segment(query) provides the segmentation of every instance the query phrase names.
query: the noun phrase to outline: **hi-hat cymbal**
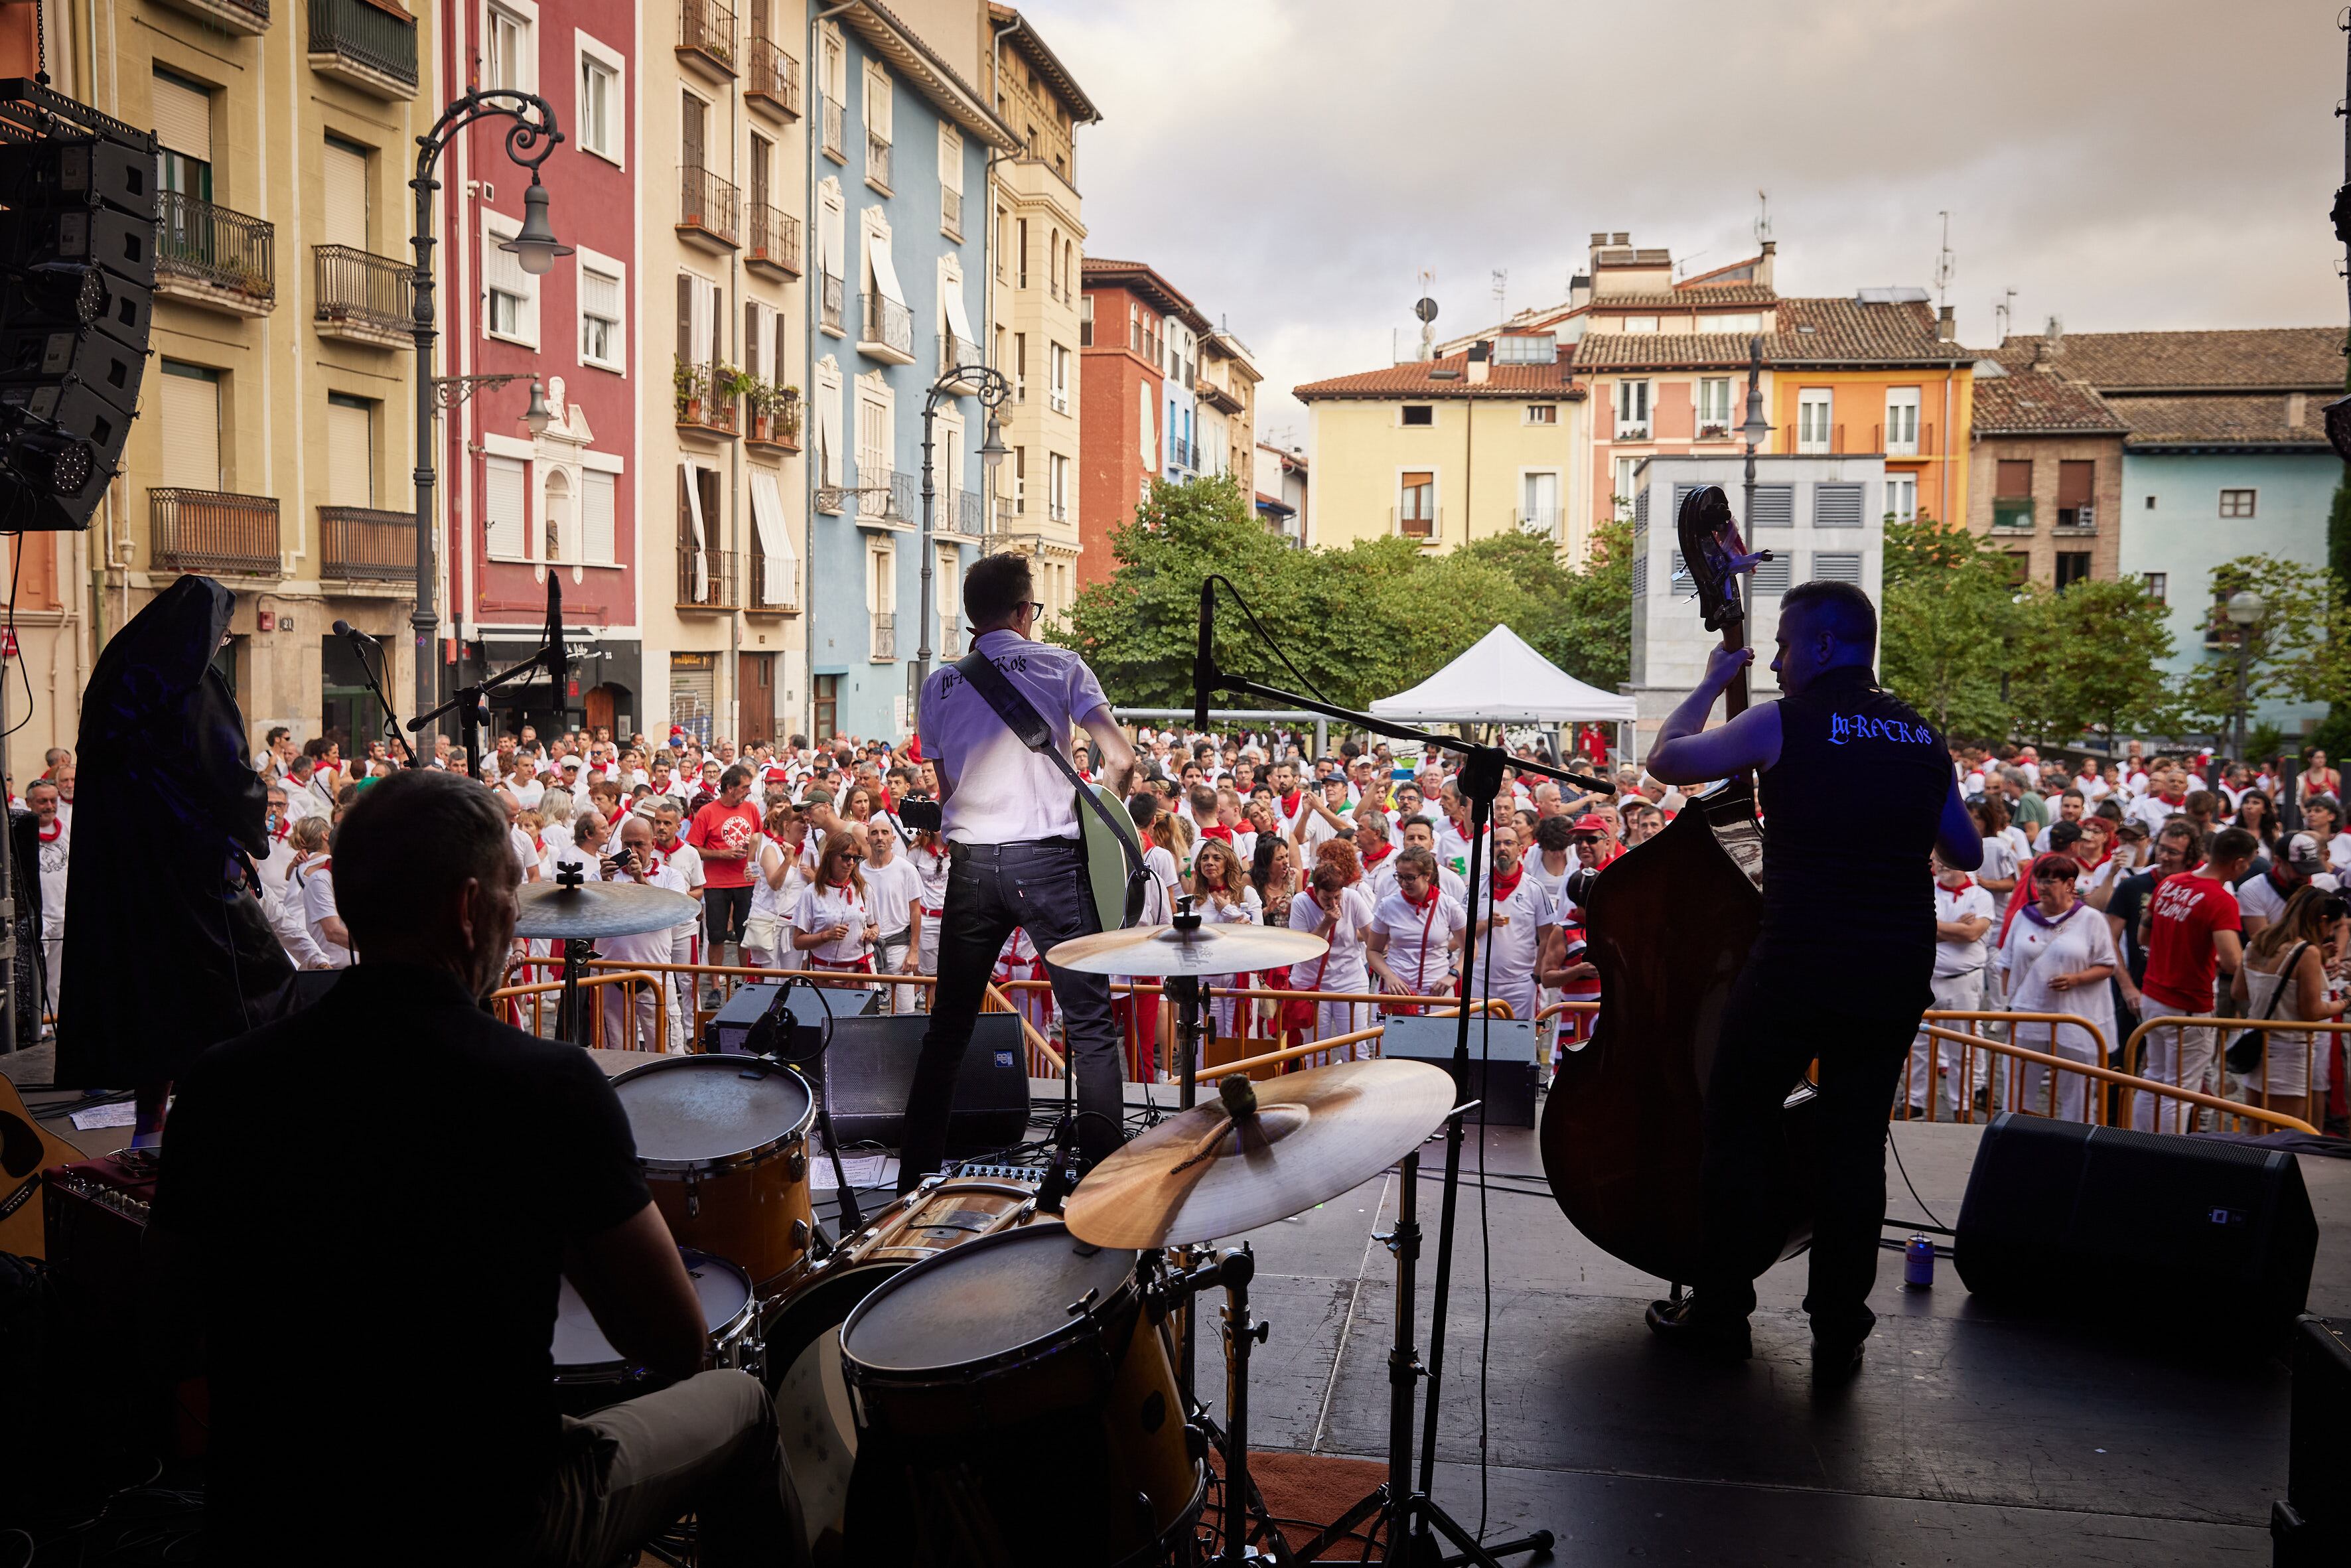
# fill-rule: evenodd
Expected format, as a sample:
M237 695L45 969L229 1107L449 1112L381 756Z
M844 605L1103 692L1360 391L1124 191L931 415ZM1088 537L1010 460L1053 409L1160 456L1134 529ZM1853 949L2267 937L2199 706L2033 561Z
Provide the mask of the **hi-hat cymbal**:
M1136 926L1075 938L1057 945L1045 955L1048 964L1080 972L1148 977L1228 975L1280 967L1318 957L1327 950L1327 942L1313 934L1254 923L1203 924L1194 930L1181 931L1171 925Z
M555 883L527 883L519 889L520 910L515 935L520 937L588 939L643 934L677 925L694 918L698 906L691 895L634 883L592 880L572 887Z
M1342 1063L1254 1083L1257 1114L1237 1136L1221 1099L1205 1102L1142 1134L1087 1175L1069 1200L1064 1218L1073 1235L1098 1247L1144 1248L1217 1240L1301 1212L1358 1186L1416 1147L1440 1125L1456 1101L1451 1074L1431 1064L1397 1059Z

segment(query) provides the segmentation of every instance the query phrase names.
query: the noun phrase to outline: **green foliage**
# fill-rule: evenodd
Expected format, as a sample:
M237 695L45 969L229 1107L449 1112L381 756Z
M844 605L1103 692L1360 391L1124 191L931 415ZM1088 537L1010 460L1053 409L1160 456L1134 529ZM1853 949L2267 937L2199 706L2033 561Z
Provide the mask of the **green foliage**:
M1888 524L1886 533L1881 623L1880 675L1885 684L1947 735L1999 740L2011 729L2011 707L2003 691L2002 676L2019 616L2005 555L1971 533L1923 522Z
M1605 524L1596 536L1593 569L1578 573L1561 565L1549 540L1530 535L1501 535L1445 555L1430 555L1407 538L1359 540L1342 549L1293 550L1267 530L1238 485L1229 478L1202 478L1177 484L1156 483L1132 521L1113 534L1113 576L1083 591L1056 640L1082 653L1117 705L1187 706L1200 583L1211 571L1229 578L1247 598L1271 642L1329 700L1355 707L1422 681L1498 624L1507 624L1570 674L1609 690L1630 672L1630 528ZM1298 683L1235 608L1219 599L1216 658L1225 670L1287 687Z
M2210 586L2216 617L2227 598L2242 590L2252 589L2264 600L2263 618L2245 633L2222 619L2224 643L2206 649L2204 659L2182 683L2182 700L2200 728L2217 736L2225 734L2237 706L2238 636L2246 636L2246 700L2330 704L2339 712L2351 701L2351 607L2346 607L2344 580L2333 571L2271 556L2236 557L2214 569Z
M2143 579L2079 581L2060 592L2034 587L2019 596L2009 688L2019 732L2043 744L2072 745L2086 731L2101 735L2111 756L2120 736L2169 730L2179 723L2179 700L2160 666L2174 653L2164 604L2151 595Z

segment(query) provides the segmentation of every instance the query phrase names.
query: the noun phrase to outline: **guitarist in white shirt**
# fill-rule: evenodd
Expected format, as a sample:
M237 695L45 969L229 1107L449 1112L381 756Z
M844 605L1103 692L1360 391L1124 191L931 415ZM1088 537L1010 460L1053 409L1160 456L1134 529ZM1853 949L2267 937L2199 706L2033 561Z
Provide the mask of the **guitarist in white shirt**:
M950 863L938 939L938 988L908 1103L898 1189L908 1192L943 1161L954 1087L996 957L1017 925L1041 954L1068 939L1101 930L1083 852L1076 791L1055 762L1029 749L960 671L951 664L933 672L920 694L919 727L923 755L935 766ZM982 559L965 576L962 597L976 651L996 667L1044 721L1054 745L1067 759L1073 728L1084 727L1103 783L1123 799L1137 782L1135 757L1094 674L1075 653L1029 639L1040 607L1026 557L1003 553ZM1115 1150L1123 1140L1122 1050L1107 978L1048 967L1054 997L1063 1014L1078 1105L1081 1151L1090 1166Z

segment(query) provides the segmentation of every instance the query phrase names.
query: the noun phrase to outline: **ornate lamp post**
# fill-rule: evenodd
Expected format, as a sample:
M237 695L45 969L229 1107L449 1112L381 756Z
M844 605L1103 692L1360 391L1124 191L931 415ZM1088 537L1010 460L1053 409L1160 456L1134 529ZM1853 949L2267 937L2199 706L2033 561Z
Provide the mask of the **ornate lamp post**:
M2231 755L2232 761L2245 761L2251 654L2254 634L2266 612L2266 601L2253 590L2242 590L2231 595L2226 602L2224 613L2236 629L2235 694Z
M416 532L415 602L412 616L415 660L415 711L421 714L438 706L438 661L434 648L437 629L434 579L433 495L436 482L433 423L436 406L452 407L487 384L515 378L471 377L436 381L432 372L435 325L434 282L432 270L434 197L441 187L434 172L441 156L460 130L478 121L506 117L514 122L506 134L507 155L533 175L525 197L525 221L519 232L498 247L517 256L525 273L542 277L571 248L558 242L548 222L549 196L539 178L540 166L564 139L550 106L539 96L505 88L471 92L453 101L427 132L417 137L419 151L411 188L415 193L412 329L418 355L415 406L417 465L413 474ZM544 428L548 414L534 378L532 402L537 431Z
M1743 489L1743 505L1740 518L1742 532L1750 549L1754 548L1755 522L1753 517L1757 483L1756 454L1773 428L1764 413L1760 384L1762 346L1760 335L1750 339L1750 360L1748 375L1746 413L1740 431L1746 445Z
M997 411L1012 394L1009 381L992 367L968 365L946 370L926 392L923 416L921 485L922 510L919 642L914 662L914 685L917 698L930 671L934 598L934 426L936 409L941 400L961 394L953 390L958 386L977 386L978 401L987 412L984 443L979 453L987 479L986 492L993 494L995 472L1008 452L1002 443Z

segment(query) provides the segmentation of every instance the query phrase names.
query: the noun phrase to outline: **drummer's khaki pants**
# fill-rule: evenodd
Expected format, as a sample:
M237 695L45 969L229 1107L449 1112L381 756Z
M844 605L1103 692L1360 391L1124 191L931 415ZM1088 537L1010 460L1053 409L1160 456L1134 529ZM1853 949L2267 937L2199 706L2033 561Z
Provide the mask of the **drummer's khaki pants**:
M564 1418L563 1452L538 1505L537 1521L521 1561L538 1568L608 1568L691 1510L698 1518L698 1562L706 1568L807 1563L806 1533L780 1446L771 1401L758 1380L739 1371L713 1371L580 1418Z

